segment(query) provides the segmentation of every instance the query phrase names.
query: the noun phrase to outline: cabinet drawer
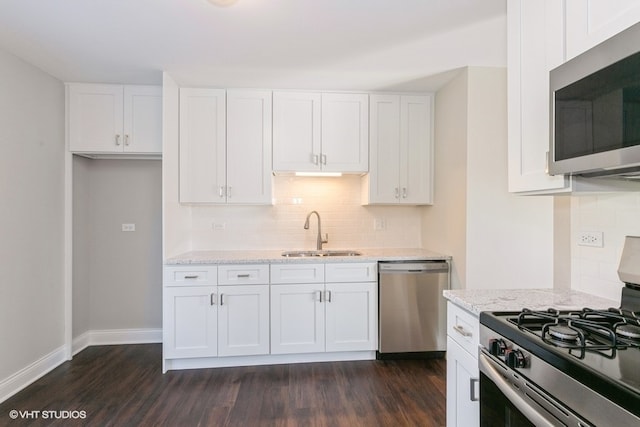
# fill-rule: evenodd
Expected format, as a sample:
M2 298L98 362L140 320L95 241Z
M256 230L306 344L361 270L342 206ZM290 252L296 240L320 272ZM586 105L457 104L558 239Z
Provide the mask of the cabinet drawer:
M448 301L447 306L447 335L455 341L468 352L475 357L477 356L479 341L479 318L452 303Z
M269 265L253 264L249 264L245 265L222 265L218 266L218 285L236 285L259 284L269 284Z
M190 266L173 266L164 268L164 286L199 285L217 285L217 267L204 265L202 266L188 265Z
M289 284L312 283L324 283L324 264L301 264L271 264L271 283L276 284Z
M327 283L348 282L369 282L377 280L377 263L329 263L325 265L325 277Z

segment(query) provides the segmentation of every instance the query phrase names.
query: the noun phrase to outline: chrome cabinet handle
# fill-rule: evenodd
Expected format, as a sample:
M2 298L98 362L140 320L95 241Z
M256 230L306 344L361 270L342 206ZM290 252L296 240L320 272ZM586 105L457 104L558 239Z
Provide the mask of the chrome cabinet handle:
M218 193L220 198L224 197L224 191L223 186L219 186L219 189Z
M319 156L315 154L312 154L312 162L314 165L318 165L319 163Z
M395 187L395 198L398 199L399 199L399 188L397 187Z
M216 304L216 295L215 293L211 293L210 296L210 305L212 306Z
M115 136L115 143L118 147L119 146L121 145L120 140L120 136L121 135L117 134Z
M407 189L408 188L404 187L402 189L402 196L403 198L407 198Z
M479 378L470 378L469 383L470 381L470 401L478 401L480 397L476 395L476 384L479 384Z
M321 291L317 291L318 295L319 302L322 303L323 301L323 296L322 298L323 292Z
M198 279L199 277L199 275L186 275L185 274L184 279Z
M223 306L224 302L223 303L223 298L224 294L222 292L219 297L219 305L222 306Z
M461 326L457 325L454 325L453 328L456 332L465 337L471 337L473 334L465 329Z
M124 136L125 145L128 146L129 146L129 136L130 135L126 134Z
M250 276L250 274L239 274L238 273L237 278L249 278Z
M325 291L326 295L326 302L332 302L332 294L330 290L326 290L328 291Z
M321 155L321 160L323 165L327 165L327 156L324 154Z

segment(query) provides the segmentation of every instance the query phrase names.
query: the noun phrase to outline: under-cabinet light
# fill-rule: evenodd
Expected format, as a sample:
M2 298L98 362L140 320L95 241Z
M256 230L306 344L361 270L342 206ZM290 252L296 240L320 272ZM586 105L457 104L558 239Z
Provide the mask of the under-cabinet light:
M237 2L239 0L206 0L210 3L216 6L224 7L229 6Z
M342 173L338 172L295 172L295 176L306 177L338 177L342 176Z

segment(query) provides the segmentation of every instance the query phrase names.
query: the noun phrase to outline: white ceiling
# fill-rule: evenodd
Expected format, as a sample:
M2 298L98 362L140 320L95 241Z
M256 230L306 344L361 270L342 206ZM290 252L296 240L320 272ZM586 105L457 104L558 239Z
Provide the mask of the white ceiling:
M205 0L0 0L0 47L35 65L63 81L151 84L160 84L165 70L181 85L210 85L222 87L242 87L380 90L388 89L407 90L430 89L448 78L453 70L467 65L488 66L504 66L506 62L506 0L239 0L235 5L224 8L213 6Z

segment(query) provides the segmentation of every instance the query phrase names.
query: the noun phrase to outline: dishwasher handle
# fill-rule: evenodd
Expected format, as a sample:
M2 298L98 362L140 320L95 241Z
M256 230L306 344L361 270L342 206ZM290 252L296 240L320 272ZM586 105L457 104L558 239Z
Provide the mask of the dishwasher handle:
M383 262L379 263L379 274L413 274L436 273L445 273L449 272L449 264L445 261L440 261L436 262L423 262L401 263L385 263Z

